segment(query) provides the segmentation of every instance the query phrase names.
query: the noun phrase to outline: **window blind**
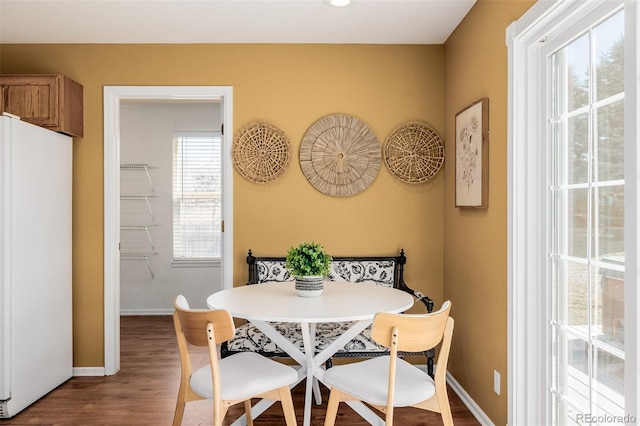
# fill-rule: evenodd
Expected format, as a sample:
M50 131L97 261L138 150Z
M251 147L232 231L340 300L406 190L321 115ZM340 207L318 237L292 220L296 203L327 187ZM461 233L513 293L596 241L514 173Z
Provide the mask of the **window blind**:
M186 261L220 259L221 253L221 137L219 132L191 132L187 133L174 133L173 143L173 261Z

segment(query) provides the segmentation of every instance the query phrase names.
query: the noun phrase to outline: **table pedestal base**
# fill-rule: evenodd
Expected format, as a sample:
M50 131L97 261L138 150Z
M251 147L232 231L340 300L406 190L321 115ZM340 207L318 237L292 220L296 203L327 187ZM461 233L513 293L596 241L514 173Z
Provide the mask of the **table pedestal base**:
M301 366L298 370L299 381L293 384L293 388L305 379L305 394L303 426L310 426L311 415L312 393L315 398L315 404L322 405L322 398L319 385L324 374L324 363L346 344L371 324L370 320L357 321L356 323L319 353L315 354L315 323L302 322L301 326L304 348L304 352L294 345L282 335L268 322L258 321L252 321L256 327L291 356ZM371 425L384 426L384 421L373 411L361 402L354 401L347 404ZM252 407L252 417L256 418L270 407L276 401L268 400L262 400ZM232 426L246 426L246 414L232 424Z

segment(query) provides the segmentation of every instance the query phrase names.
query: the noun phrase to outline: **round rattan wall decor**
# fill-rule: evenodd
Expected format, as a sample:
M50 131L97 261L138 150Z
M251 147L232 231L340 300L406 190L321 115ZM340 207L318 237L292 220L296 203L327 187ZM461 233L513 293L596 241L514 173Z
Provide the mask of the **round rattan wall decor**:
M364 191L375 179L380 168L381 160L381 147L375 135L367 124L355 117L342 114L334 114L323 117L311 125L302 139L299 158L302 172L312 186L322 193L337 197L348 197Z
M268 183L282 176L286 170L291 160L291 144L284 132L275 126L265 122L254 122L238 131L234 139L232 150L232 158L235 170L246 179L255 183Z
M442 167L444 160L444 147L442 138L431 128L426 124L418 122L409 122L398 127L388 136L383 152L385 163L392 174L403 182L413 184L426 182L433 178Z

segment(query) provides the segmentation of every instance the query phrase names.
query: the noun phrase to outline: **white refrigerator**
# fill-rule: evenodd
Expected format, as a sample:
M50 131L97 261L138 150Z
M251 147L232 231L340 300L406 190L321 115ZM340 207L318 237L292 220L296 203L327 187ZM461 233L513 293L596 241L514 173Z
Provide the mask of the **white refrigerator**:
M0 418L12 417L71 377L73 356L72 333L72 138L7 116L0 116Z

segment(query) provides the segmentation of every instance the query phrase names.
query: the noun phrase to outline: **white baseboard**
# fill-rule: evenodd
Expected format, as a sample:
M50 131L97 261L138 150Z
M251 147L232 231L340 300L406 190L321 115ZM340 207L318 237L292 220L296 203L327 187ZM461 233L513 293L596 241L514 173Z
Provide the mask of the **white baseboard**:
M483 426L495 426L493 422L490 419L470 396L455 379L448 371L447 373L447 382L451 388L457 395L472 414Z
M477 404L448 371L447 372L446 377L447 383L473 415L482 426L495 426L488 416L487 416ZM427 372L427 364L418 364L415 366ZM437 367L434 363L434 372Z
M74 367L73 370L73 375L74 377L78 376L105 376L105 368L103 367Z
M165 309L146 309L135 308L131 309L120 309L120 316L146 315L173 315L174 310L173 308Z

